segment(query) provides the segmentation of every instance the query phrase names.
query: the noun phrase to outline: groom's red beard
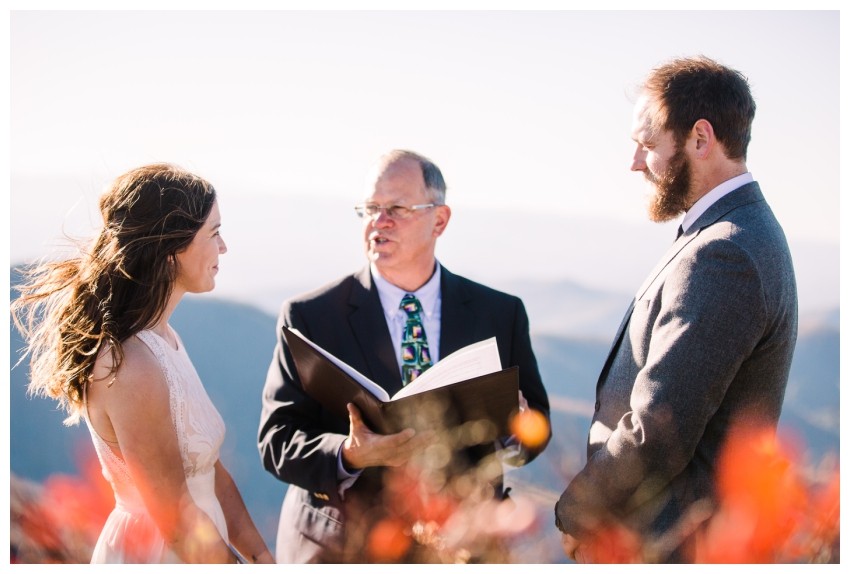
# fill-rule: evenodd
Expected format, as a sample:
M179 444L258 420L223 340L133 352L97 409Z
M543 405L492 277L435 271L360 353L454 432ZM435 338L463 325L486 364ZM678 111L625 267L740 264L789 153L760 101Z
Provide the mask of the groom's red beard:
M681 145L678 148L671 159L667 168L660 176L656 176L648 169L644 170L644 175L647 181L653 185L654 191L649 198L648 213L651 220L657 222L666 222L687 211L689 207L688 198L691 180L690 164Z

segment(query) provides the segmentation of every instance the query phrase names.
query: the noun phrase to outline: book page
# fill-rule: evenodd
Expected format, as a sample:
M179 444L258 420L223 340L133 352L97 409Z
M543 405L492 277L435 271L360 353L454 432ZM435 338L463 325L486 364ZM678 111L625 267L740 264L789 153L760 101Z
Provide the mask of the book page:
M491 338L468 346L458 350L441 360L393 396L392 400L398 399L470 379L475 377L500 371L502 368L495 336Z
M363 387L382 402L386 402L390 401L390 397L384 389L372 381L355 369L314 343L296 329L290 327L290 331L294 333L302 339L350 376Z

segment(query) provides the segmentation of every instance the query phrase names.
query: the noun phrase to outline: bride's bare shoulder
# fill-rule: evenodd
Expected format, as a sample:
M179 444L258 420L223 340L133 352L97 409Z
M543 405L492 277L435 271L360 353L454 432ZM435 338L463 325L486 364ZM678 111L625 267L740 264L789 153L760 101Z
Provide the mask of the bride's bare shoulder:
M155 355L145 343L135 335L121 343L120 353L110 345L104 347L100 352L96 360L93 375L93 382L97 384L105 382L107 387L115 389L119 395L129 394L139 397L143 400L145 396L153 398L158 389L167 391L165 377L160 364Z

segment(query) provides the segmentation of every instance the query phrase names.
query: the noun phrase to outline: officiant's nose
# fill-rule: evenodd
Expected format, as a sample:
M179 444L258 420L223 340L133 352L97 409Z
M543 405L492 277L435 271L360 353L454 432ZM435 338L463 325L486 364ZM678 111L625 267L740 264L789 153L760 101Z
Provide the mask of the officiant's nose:
M388 214L388 210L384 209L379 209L377 213L370 217L371 225L378 228L383 228L387 227L394 221Z

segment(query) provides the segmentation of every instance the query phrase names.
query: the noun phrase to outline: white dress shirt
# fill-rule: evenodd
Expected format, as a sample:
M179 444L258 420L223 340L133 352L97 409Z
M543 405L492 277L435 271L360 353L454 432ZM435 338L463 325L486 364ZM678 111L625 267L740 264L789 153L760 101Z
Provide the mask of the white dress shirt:
M440 264L436 263L434 272L429 280L417 290L412 292L404 290L392 284L380 275L374 265L370 266L373 280L377 289L399 366L399 378L401 378L401 368L403 363L401 356L401 345L403 332L407 319L407 313L399 307L404 295L411 294L417 297L422 307L421 318L430 355L433 365L439 360L439 348L441 329L441 294L440 283L441 269Z

